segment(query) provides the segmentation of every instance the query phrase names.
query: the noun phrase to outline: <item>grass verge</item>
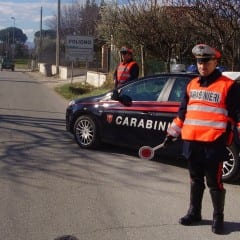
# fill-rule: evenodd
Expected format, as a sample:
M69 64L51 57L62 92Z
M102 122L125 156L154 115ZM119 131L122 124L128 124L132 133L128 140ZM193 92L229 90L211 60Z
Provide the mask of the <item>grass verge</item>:
M111 89L112 88L106 87L96 88L90 85L81 83L74 83L70 84L66 84L56 87L55 90L58 94L62 95L65 99L70 100L78 98L83 98L98 95L105 93Z
M65 99L70 100L79 98L83 98L93 96L99 95L107 92L114 88L113 77L112 73L109 73L107 76L106 80L102 87L98 88L95 87L86 83L80 83L78 82L74 83L70 83L59 86L55 88L55 90L58 94L62 95Z
M16 68L25 69L29 69L30 64L30 60L28 59L14 59L15 67Z

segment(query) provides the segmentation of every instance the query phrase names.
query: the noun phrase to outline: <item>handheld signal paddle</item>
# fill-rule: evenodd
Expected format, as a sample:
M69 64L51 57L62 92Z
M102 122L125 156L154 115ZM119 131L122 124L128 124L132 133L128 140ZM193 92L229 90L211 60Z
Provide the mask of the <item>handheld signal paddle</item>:
M163 148L165 145L165 140L164 142L152 148L153 147L147 146L143 146L139 149L138 154L141 159L145 159L150 160L153 158L154 154L154 152L158 149Z

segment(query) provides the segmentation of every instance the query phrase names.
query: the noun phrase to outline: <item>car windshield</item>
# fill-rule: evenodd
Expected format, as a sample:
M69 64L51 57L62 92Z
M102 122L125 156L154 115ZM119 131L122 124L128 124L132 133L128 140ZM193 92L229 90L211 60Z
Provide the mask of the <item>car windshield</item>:
M142 80L138 81L128 85L122 89L120 95L126 95L130 97L134 101L157 101L158 98L162 90L168 79L168 77L157 77L159 78L153 77L155 78L149 78Z

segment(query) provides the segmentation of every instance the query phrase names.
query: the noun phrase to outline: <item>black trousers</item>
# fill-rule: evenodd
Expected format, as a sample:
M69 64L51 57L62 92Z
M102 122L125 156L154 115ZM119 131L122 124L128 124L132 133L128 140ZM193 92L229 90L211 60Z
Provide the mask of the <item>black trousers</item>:
M218 141L213 143L197 142L192 142L184 141L183 146L183 151L185 156L188 161L188 165L191 182L196 186L196 185L201 188L205 187L205 177L206 179L206 183L210 190L218 191L222 191L223 189L222 176L222 172L223 162L227 156L226 148L222 141Z

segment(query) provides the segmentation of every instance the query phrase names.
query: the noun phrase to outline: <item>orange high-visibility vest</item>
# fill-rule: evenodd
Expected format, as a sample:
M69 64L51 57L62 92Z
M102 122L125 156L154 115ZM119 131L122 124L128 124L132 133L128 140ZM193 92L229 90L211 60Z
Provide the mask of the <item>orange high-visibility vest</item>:
M230 120L228 116L228 112L226 108L226 100L227 94L234 81L224 76L220 76L215 82L211 84L207 87L201 87L199 82L199 78L195 78L188 84L187 89L187 93L189 96L189 101L187 106L187 110L185 118L181 131L182 139L187 140L210 142L214 141L226 131L227 125Z
M134 61L130 61L132 62L126 63L121 62L118 67L117 72L117 83L119 84L123 84L131 77L130 73L131 67L135 64L137 63Z

